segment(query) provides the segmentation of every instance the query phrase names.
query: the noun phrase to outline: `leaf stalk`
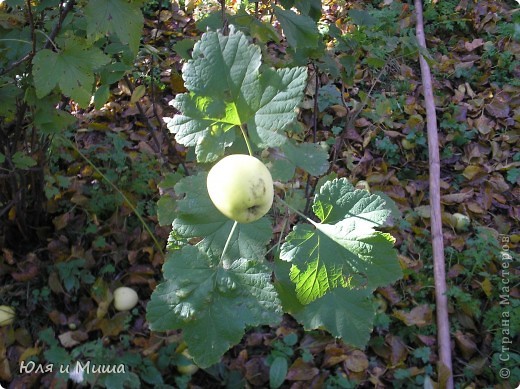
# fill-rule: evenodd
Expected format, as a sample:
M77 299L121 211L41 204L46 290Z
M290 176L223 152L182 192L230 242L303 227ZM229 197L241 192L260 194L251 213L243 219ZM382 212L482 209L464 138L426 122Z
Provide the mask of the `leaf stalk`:
M253 156L252 148L250 143L245 129L243 125L240 125L240 128L243 136L250 155L251 156Z
M277 196L276 197L281 203L294 212L306 220L313 225L316 226L319 224L317 223L298 210L293 207L281 198L282 197Z
M227 239L222 253L220 259L220 263L222 263L224 256L227 250L231 240L231 238L233 235L235 230L238 223L239 222L235 221L231 229Z

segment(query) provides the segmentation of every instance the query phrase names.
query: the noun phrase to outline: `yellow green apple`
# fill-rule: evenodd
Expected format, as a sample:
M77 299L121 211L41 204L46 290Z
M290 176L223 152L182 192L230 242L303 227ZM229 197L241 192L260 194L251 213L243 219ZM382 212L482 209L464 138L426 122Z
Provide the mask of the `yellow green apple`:
M207 176L207 190L213 203L219 211L227 217L240 223L249 223L258 220L268 212L272 206L274 191L272 177L266 166L256 157L240 154L233 154L223 158L212 167Z

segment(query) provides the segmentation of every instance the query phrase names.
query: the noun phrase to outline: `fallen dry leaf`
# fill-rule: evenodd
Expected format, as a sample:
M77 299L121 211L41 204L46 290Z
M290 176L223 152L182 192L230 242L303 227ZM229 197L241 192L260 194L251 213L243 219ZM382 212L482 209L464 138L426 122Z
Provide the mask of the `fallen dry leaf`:
M364 352L358 350L354 350L348 353L348 358L345 360L344 365L348 370L357 373L365 371L369 367L369 362L367 357Z
M314 366L310 363L304 362L302 358L297 358L290 367L286 377L287 380L292 381L306 381L310 380L314 377L319 374L319 369Z
M432 310L430 306L424 304L413 308L411 311L407 312L400 310L394 312L393 316L402 321L408 326L412 326L415 325L419 327L423 327L432 323Z
M467 361L474 355L477 350L477 346L470 336L461 332L462 331L456 331L454 335L455 341L463 356Z
M79 344L80 344L88 339L88 335L86 332L77 330L79 331L68 331L63 333L58 336L58 338L62 346L66 348L71 348Z
M465 47L467 51L472 51L479 47L483 46L484 44L484 43L483 39L479 38L478 39L474 39L473 41L464 43L464 47Z

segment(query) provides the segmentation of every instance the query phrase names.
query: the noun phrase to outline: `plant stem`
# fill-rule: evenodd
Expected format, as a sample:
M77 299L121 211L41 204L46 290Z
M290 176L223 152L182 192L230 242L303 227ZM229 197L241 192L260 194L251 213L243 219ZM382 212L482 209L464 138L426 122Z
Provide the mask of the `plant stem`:
M238 223L239 222L235 221L232 227L225 244L220 260L221 263L222 261L230 243L232 235L233 235L235 230Z
M293 207L278 196L276 196L276 197L281 203L294 212L306 220L310 223L315 226L317 226L317 223L313 221L313 220L309 218L304 214L298 210Z
M244 137L245 142L248 149L249 154L252 156L253 156L252 148L251 147L247 134L243 125L240 125L240 128L242 133Z
M143 218L125 194L104 175L90 159L81 152L73 142L63 136L59 135L60 139L62 140L75 150L101 177L119 194L137 217L141 223L144 229L148 232L161 255L165 255L160 244L156 238L154 234Z

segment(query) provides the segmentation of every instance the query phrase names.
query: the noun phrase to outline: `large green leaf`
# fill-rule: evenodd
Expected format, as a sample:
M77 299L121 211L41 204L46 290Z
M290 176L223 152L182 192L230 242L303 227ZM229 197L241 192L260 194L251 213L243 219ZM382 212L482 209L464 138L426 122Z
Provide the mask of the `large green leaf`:
M51 95L41 99L34 98L35 109L34 112L34 124L41 130L43 134L57 134L62 132L69 126L73 124L77 121L76 117L65 111L55 109L56 105L56 96ZM26 100L29 100L29 92L26 96Z
M87 34L95 38L108 34L115 34L121 42L128 45L135 55L138 50L144 22L144 18L141 11L139 2L123 0L89 0L84 10L87 23Z
M372 295L369 290L351 290L344 288L337 288L333 289L323 296L306 305L301 304L297 297L294 283L292 283L288 275L290 264L284 261L276 260L275 265L276 278L275 285L284 309L300 322L306 330L325 329L334 336L340 338L346 343L363 348L368 341L373 327L373 322L375 314Z
M165 281L157 286L147 307L147 317L151 329L156 331L184 329L184 338L196 363L203 367L207 367L219 361L222 354L233 345L239 342L244 333L246 326L277 323L281 317L281 308L276 291L270 280L272 271L257 261L241 258L231 263L229 267L223 267L218 258L210 257L194 246L185 246L181 250L170 252L163 268Z
M260 147L276 147L280 146L286 142L286 137L284 133L284 128L296 119L296 108L302 100L303 94L307 79L307 69L304 67L294 67L274 70L270 69L263 69L257 88L255 95L260 97L254 106L252 106L255 112L246 122L247 128L250 132L252 139Z
M336 179L323 185L313 204L313 210L321 221L313 226L299 223L288 236L281 250L281 258L291 263L290 277L295 284L298 298L303 304L307 304L326 294L329 290L339 287L350 289L364 289L371 290L397 280L402 274L397 258L397 253L393 248L394 238L389 234L376 231L374 227L384 225L392 212L384 199L376 195L355 188L345 179Z
M198 161L210 162L216 160L234 140L234 128L247 128L253 142L260 147L275 147L284 144L287 140L283 128L296 119L296 108L302 99L307 77L306 67L276 70L262 66L260 47L249 43L245 35L231 26L228 37L216 32L206 32L194 46L191 60L183 66L183 76L186 87L191 93L179 94L171 103L180 113L167 121L169 130L176 134L176 141L187 146L194 146Z
M235 112L229 112L234 108L229 104L225 104L221 98L216 98L201 96L192 93L179 94L170 104L183 113L175 116L170 120L166 120L171 131L176 133L176 141L187 146L194 146L196 155L199 162L210 162L215 160L224 153L225 148L230 146L233 142L235 138L234 132L229 130L238 124L240 124Z
M370 193L364 190L355 189L354 186L345 179L335 179L324 184L315 198L313 205L313 211L322 223L332 224L341 223L347 223L357 229L367 229L371 230L374 227L381 227L385 225L392 212L390 206L384 198L378 195Z
M284 33L290 46L295 49L298 48L312 48L317 47L320 36L316 23L308 16L302 14L298 14L291 10L285 10L275 6L273 8L274 12L282 27Z
M249 14L246 10L240 8L235 15L227 15L229 23L239 27L244 32L257 40L257 42L263 43L274 42L279 43L280 39L274 27L270 23L266 23L260 20L253 15ZM223 20L220 12L218 16L221 22Z
M175 186L175 192L179 195L185 195L183 200L178 201L177 216L173 222L173 227L178 237L186 239L198 238L198 246L209 255L220 256L223 250L226 241L234 222L220 213L210 200L206 187L206 173L195 176L190 176L183 179ZM252 259L263 259L266 254L266 246L272 238L272 229L269 220L265 217L255 222L246 224L238 224L230 241L226 254L226 258L234 259L242 257Z
M373 326L373 322L375 315L372 299L370 294L363 290L350 290L342 288L336 288L329 293L305 306L305 308L293 316L303 325L306 330L311 330L320 328L324 328L334 336L340 338L346 343L362 348L364 348L369 339Z
M23 91L22 89L15 85L13 85L12 81L6 78L2 77L0 79L0 101L2 101L2 104L0 104L0 116L10 118L14 117L16 110L17 106L16 104Z
M64 95L69 96L77 102L80 106L85 107L89 105L92 94L94 83L94 71L109 62L109 58L102 53L98 48L92 47L85 47L80 41L76 41L71 39L61 51L56 52L46 49L40 51L33 57L33 74L37 97L42 98L46 96L58 85Z
M279 4L280 3L285 9L289 9L293 7L297 8L303 15L307 15L311 16L315 20L319 20L322 13L322 7L321 0L280 0Z

